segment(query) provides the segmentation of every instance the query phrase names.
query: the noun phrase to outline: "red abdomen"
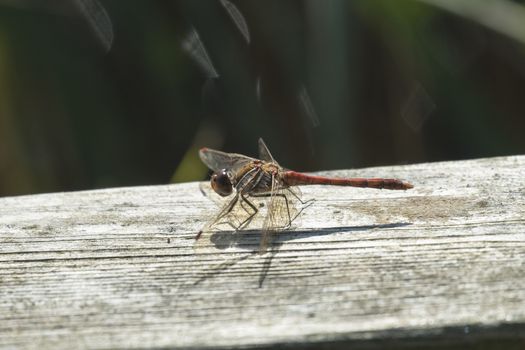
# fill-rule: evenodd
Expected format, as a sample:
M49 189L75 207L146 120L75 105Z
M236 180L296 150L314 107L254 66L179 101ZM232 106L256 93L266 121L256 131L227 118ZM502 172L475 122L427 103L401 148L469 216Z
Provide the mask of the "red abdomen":
M412 184L397 179L381 178L335 178L320 176L309 175L293 171L286 171L281 174L284 181L288 186L301 185L323 185L346 186L368 188L386 189L395 190L404 190L413 188Z

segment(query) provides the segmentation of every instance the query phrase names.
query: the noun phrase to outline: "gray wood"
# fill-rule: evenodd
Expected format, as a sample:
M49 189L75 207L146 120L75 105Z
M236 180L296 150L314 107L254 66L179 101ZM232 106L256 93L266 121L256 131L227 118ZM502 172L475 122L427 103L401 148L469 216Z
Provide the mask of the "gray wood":
M525 155L498 158L326 172L338 176L375 176L400 178L412 182L416 188L406 191L310 186L302 189L304 199L316 198L315 202L305 209L292 230L280 234L266 255L257 254L259 231L254 226L242 234L217 233L210 244L193 249L194 235L217 209L212 197L203 196L197 183L193 183L0 198L0 347L41 348L225 347L261 346L278 344L328 346L364 345L374 348L394 341L450 345L451 339L469 342L500 338L513 345L525 343Z

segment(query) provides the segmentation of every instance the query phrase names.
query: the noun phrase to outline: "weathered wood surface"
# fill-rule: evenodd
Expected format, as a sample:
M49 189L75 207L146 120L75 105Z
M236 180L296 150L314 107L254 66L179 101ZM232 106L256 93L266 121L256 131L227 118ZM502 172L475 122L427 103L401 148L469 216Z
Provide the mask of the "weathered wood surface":
M503 339L518 347L525 343L525 155L497 158L332 172L331 175L397 177L414 183L414 190L396 191L311 186L303 188L304 199L315 197L316 201L303 212L293 231L281 233L270 251L263 255L250 253L257 248L259 230L253 229L239 236L235 245L227 246L220 243L227 234L216 234L212 246L194 252L194 236L217 205L201 194L198 183L0 198L0 347L54 348L210 347L290 345L366 345L372 348L384 345L380 340L396 339L402 342L417 339L420 345L438 342L448 345L457 341L472 344L484 339Z

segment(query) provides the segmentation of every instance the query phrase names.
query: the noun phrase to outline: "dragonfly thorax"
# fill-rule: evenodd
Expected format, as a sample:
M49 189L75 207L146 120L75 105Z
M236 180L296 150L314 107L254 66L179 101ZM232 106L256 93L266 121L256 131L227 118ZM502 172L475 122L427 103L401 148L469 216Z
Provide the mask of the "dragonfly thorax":
M230 177L226 169L222 169L214 173L211 177L211 186L215 192L221 196L228 196L232 193L233 189L233 185L230 179Z

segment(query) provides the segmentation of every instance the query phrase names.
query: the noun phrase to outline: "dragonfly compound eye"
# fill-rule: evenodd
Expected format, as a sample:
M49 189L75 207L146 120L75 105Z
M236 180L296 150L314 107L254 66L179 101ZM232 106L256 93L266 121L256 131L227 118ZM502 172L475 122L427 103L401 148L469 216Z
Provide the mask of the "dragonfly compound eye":
M227 196L231 194L233 190L233 186L227 173L225 169L219 171L214 173L211 178L211 186L216 193L222 196Z

